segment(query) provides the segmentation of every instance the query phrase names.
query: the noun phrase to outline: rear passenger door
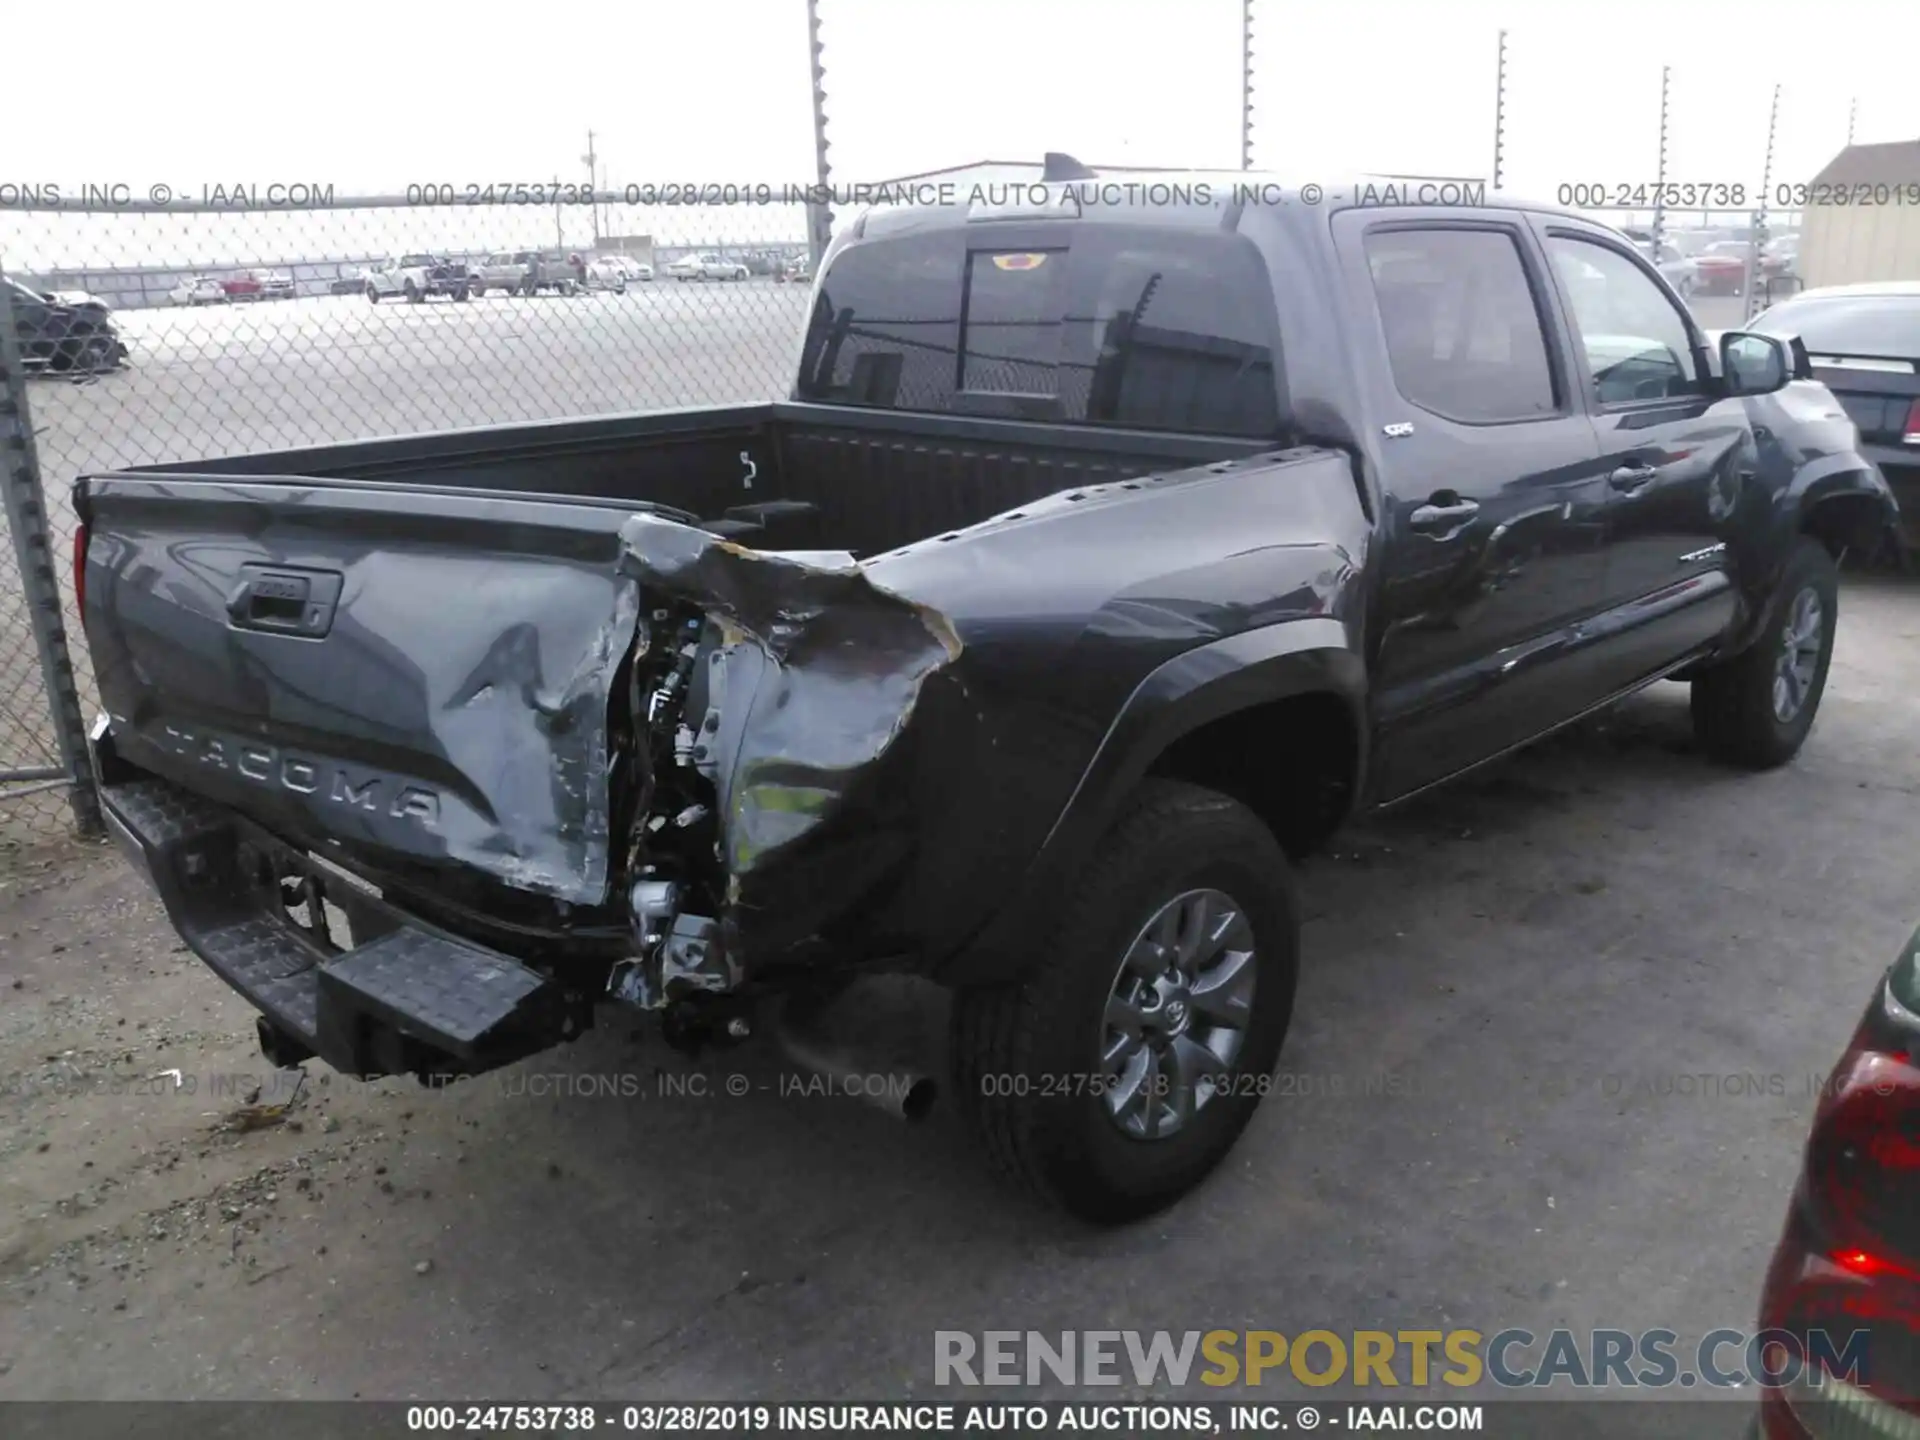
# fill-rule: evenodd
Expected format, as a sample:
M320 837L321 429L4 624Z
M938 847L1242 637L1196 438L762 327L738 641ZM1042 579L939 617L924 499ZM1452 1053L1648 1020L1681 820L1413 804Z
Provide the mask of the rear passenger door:
M1447 217L1426 211L1354 211L1335 217L1336 236L1350 283L1375 331L1359 334L1356 358L1366 375L1387 507L1375 660L1375 798L1395 799L1534 736L1600 698L1579 660L1579 625L1599 608L1604 593L1601 515L1606 498L1593 427L1579 403L1542 253L1520 216Z
M1606 477L1606 617L1594 627L1595 664L1613 690L1629 687L1718 637L1733 620L1736 603L1726 546L1736 508L1758 460L1744 400L1715 398L1713 378L1704 365L1703 339L1684 308L1669 296L1642 257L1608 233L1558 219L1539 224L1573 335L1576 372L1587 399Z

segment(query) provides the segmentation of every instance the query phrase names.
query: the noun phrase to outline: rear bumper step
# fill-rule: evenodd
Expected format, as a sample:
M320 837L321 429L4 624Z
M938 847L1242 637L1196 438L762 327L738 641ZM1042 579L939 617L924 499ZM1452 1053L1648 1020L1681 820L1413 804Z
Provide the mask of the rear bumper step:
M507 956L425 927L239 816L150 775L109 783L128 768L105 753L111 739L95 742L103 812L114 840L156 888L173 924L192 951L259 1011L272 1028L343 1073L365 1077L409 1073L427 1076L473 1074L499 1067L574 1037L591 1022L590 1005L552 979ZM345 916L352 939L298 923L286 907L289 893L302 895L305 915L331 908Z

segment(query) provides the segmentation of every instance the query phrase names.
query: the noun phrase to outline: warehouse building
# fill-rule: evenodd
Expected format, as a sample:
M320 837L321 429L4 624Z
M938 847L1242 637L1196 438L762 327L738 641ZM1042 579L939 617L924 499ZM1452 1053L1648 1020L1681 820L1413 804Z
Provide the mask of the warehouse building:
M1847 146L1810 182L1802 217L1798 268L1808 287L1894 280L1920 280L1920 140Z

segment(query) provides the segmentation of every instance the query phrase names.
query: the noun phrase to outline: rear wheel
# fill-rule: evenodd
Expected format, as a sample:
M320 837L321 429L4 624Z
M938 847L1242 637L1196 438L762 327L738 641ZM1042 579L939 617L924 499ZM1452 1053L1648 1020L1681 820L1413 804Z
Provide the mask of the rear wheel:
M377 304L381 297L379 291L373 284L369 283L365 289L365 296L370 303Z
M404 295L408 303L413 304L423 303L423 297L419 289L411 279L404 284Z
M1791 554L1760 637L1732 660L1701 672L1691 683L1691 712L1695 735L1704 749L1719 759L1751 769L1774 768L1792 759L1806 739L1825 689L1838 617L1838 569L1832 557L1819 541L1802 535Z
M1072 889L1028 976L1017 985L956 995L952 1051L959 1099L996 1168L1043 1198L1085 1219L1108 1223L1136 1218L1172 1202L1202 1180L1234 1145L1268 1083L1290 1020L1297 976L1298 909L1286 860L1269 829L1244 806L1224 795L1182 783L1156 780L1144 785Z

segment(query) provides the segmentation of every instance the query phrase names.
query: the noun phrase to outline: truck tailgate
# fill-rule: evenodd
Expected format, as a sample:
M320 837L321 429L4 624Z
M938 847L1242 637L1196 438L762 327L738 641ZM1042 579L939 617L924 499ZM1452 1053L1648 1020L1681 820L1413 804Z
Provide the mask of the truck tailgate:
M514 887L570 903L600 904L609 885L609 692L638 629L638 582L619 571L620 525L638 508L338 481L118 474L82 479L75 503L88 528L84 620L102 698L124 759L244 813L297 842L335 841L374 864L403 861L469 867Z

